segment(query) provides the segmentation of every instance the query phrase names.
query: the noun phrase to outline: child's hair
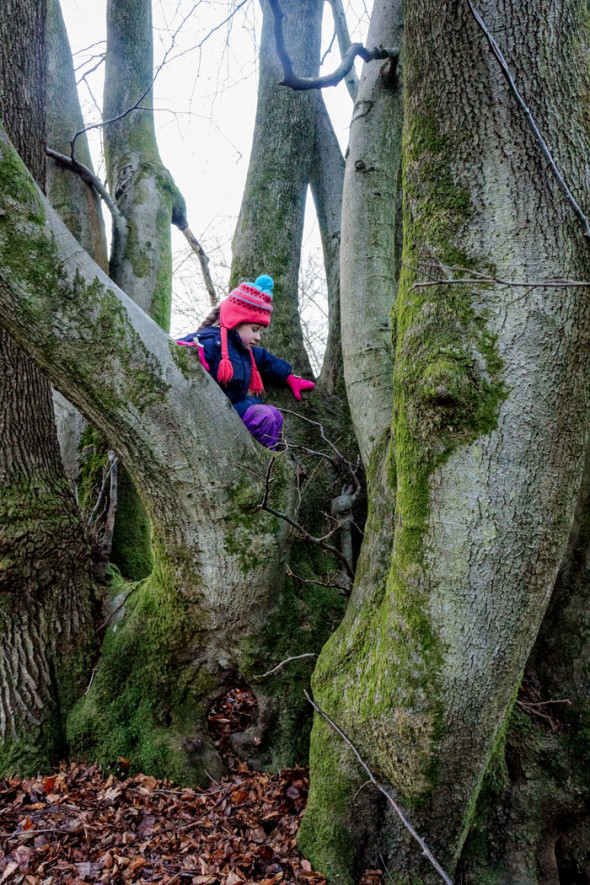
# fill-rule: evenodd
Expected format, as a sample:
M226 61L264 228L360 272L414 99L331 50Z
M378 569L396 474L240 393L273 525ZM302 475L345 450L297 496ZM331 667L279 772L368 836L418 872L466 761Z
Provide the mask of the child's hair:
M220 323L220 306L218 305L211 310L211 311L205 318L197 331L200 331L206 328L213 326L218 326Z

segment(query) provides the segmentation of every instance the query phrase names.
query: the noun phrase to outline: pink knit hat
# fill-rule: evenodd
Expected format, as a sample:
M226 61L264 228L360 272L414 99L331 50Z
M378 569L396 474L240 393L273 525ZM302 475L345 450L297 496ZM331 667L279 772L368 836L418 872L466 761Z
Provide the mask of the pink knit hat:
M228 297L221 302L220 309L221 343L222 355L217 374L217 381L223 384L229 383L233 376L233 367L229 358L227 338L227 330L232 329L243 323L249 323L265 326L269 326L273 309L272 302L272 290L274 283L271 277L267 275L262 275L256 279L255 283L244 282L232 291ZM253 352L250 350L252 369L249 393L260 397L264 392L263 383L256 365Z

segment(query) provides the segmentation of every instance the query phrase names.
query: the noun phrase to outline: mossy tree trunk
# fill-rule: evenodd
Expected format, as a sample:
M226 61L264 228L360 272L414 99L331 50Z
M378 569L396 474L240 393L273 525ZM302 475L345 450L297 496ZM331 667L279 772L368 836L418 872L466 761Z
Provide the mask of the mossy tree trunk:
M110 121L104 130L105 157L109 190L126 224L114 226L110 270L110 277L164 329L168 331L170 322L172 258L170 233L171 223L186 226L184 201L161 159L156 140L153 113L153 45L151 0L109 0L107 7L107 45L103 113L105 121ZM149 522L142 501L133 486L127 471L122 469L119 476L118 510L114 533L112 559L127 577L139 579L148 575L152 565Z
M589 279L590 250L577 220L555 183L466 4L407 3L404 30L403 265L395 312L395 354L392 437L387 495L397 500L386 573L368 587L362 568L346 618L321 655L314 677L315 698L353 740L377 777L394 791L413 823L451 875L459 862L487 769L504 739L507 718L551 596L573 522L588 441L588 344L590 313L583 289L535 286L526 291L506 285L447 284L447 280L475 272L511 280ZM578 200L590 205L583 160L589 151L586 3L555 3L550 10L531 0L523 4L486 4L484 16L501 41L516 78ZM356 862L382 856L396 881L412 883L440 881L400 822L373 795L356 793L365 780L348 750L321 720L312 734L312 786L300 842L316 866L338 882L351 882ZM383 554L381 501L373 499L364 555L370 563ZM375 14L382 17L390 4L377 3ZM568 126L562 126L563 107L568 107ZM365 433L365 452L375 444ZM396 201L389 201L391 227Z
M0 313L3 325L34 355L58 387L123 455L135 483L141 487L155 537L155 567L149 578L140 584L126 602L124 618L107 631L100 666L91 689L71 718L69 736L76 750L111 763L125 755L135 767L185 779L218 773L222 766L207 734L206 715L212 699L233 685L253 682L253 676L269 669L269 651L279 630L292 636L302 614L300 606L283 592L284 561L291 539L285 523L257 510L263 495L270 454L255 443L217 385L190 354L172 344L167 334L105 276L80 248L36 190L5 137L0 146L0 187L2 200L11 210L0 218ZM278 679L259 690L258 740L251 743L259 754L269 721L278 745L281 732L295 727ZM271 500L277 508L291 514L296 506L288 464L282 459L275 464ZM314 646L327 625L320 601L299 631ZM43 286L37 285L41 267Z
M507 882L517 882L523 885L550 885L586 883L590 875L590 817L588 813L590 788L590 764L588 738L590 723L589 689L590 663L589 551L590 537L590 464L588 460L568 549L538 636L526 666L521 691L508 723L505 745L499 747L489 767L478 804L475 822L464 852L461 865L462 881L475 884L483 881L496 885Z
M33 773L58 761L65 749L65 717L88 682L95 643L92 630L92 602L94 597L89 552L75 503L62 467L54 422L50 386L33 361L22 351L4 329L0 337L0 772ZM45 175L44 115L45 111L44 5L11 0L0 10L0 114L33 175L43 184Z

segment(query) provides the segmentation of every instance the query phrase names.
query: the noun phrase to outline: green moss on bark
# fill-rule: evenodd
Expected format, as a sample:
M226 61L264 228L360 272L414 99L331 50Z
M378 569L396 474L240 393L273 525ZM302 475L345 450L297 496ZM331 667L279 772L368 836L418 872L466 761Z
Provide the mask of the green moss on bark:
M142 770L183 783L206 780L206 769L214 776L221 771L220 761L204 728L211 693L218 685L205 666L196 669L193 659L198 657L199 625L195 627L193 605L188 597L181 592L173 571L160 555L150 578L134 587L124 605L124 614L115 615L105 636L100 666L90 690L74 710L68 721L68 736L74 753L83 757L93 756L108 768L116 767L120 756L130 761L132 771ZM123 601L119 596L111 603L115 607Z

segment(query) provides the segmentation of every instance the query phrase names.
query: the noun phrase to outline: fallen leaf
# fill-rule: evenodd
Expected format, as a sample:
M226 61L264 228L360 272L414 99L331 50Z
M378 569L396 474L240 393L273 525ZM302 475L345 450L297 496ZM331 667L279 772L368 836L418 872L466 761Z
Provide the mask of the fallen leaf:
M19 863L10 862L6 867L0 880L1 883L5 882L19 867Z

